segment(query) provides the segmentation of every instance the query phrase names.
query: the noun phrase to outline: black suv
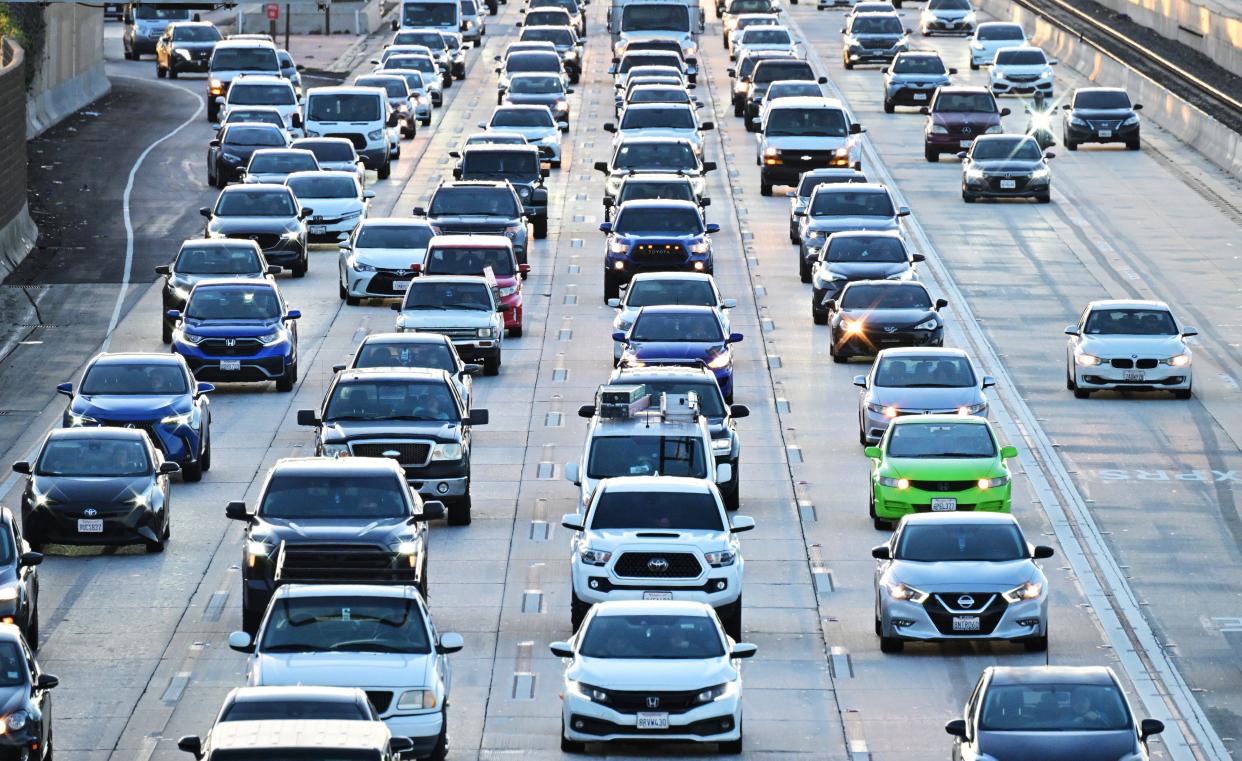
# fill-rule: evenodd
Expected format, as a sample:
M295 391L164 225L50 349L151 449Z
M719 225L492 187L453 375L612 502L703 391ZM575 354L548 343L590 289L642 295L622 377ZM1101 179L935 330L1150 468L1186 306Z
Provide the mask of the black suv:
M253 635L277 586L283 583L318 582L415 584L426 594L427 578L427 521L444 516L442 502L424 502L407 484L401 467L393 460L365 457L339 458L281 458L268 473L255 512L250 512L243 501L228 502L225 517L246 523L242 555L243 607L243 628Z
M0 703L6 712L4 733L0 733L0 753L5 758L22 759L26 761L49 761L53 758L52 739L52 701L50 691L60 683L57 677L43 673L18 628L14 626L0 625L0 665L5 677L0 684ZM24 717L25 721L19 722L17 717Z
M231 182L241 182L242 173L254 152L262 148L285 148L290 144L283 129L272 124L252 123L227 124L220 129L218 136L210 141L207 156L207 180L209 185L222 189Z
M308 269L307 230L304 220L313 213L313 209L302 206L292 190L284 185L256 183L230 186L220 192L214 207L200 207L200 214L207 219L203 238L229 237L253 240L258 244L266 261L289 268L294 277L304 277Z
M775 58L758 61L748 79L743 112L746 130L754 132L759 130L758 119L762 102L771 83L775 81L812 81L822 85L828 82L826 77L816 75L810 63L800 59Z
M32 650L37 649L39 633L38 596L39 585L37 567L43 560L43 554L33 551L23 537L16 518L10 509L0 506L0 619L13 624L20 628Z
M400 464L407 480L422 496L447 502L449 525L470 524L470 455L472 426L488 423L488 410L468 410L451 378L444 370L413 368L347 369L336 374L319 409L298 411L298 425L317 428L316 455L327 456L386 457Z
M415 207L412 214L417 217L425 217L438 235L468 234L489 235L503 235L511 240L519 263L527 263L529 239L526 213L518 193L507 180L493 181L465 181L443 182L435 189L427 208Z
M459 160L453 171L454 178L460 180L480 180L484 181L507 180L517 192L526 216L530 219L535 238L543 239L547 237L548 224L547 219L548 193L543 180L551 170L541 167L539 147L523 145L487 145L467 146L463 151L453 151L448 155Z

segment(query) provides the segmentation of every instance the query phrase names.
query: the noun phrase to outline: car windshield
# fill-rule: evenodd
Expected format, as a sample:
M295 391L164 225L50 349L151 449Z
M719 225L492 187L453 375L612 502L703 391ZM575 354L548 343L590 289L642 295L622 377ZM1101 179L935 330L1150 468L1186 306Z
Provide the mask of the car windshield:
M531 127L552 128L556 126L550 110L543 108L523 108L521 109L498 109L494 114L490 123L490 128L517 127Z
M404 480L393 474L373 475L348 475L331 473L291 475L276 473L270 479L264 492L257 514L265 519L290 520L368 521L376 519L405 518L411 513L404 494L406 487Z
M959 356L938 356L918 355L884 357L877 366L874 375L873 386L888 388L961 388L974 387L978 385L970 360Z
M456 4L447 2L421 2L405 0L402 3L402 26L440 27L453 26L455 31L458 22L457 17L460 11Z
M310 150L321 164L325 162L355 162L356 154L352 145L344 141L321 141L311 140L309 141L299 141L290 146L304 150Z
M631 341L674 342L721 342L724 338L719 321L714 312L680 313L646 312L640 314L631 331L630 337Z
M710 281L706 279L639 279L632 282L627 292L625 305L631 308L649 306L673 305L686 306L716 306L717 302L715 292Z
M625 110L620 126L621 130L627 130L651 128L678 129L693 129L695 124L692 112L686 108L637 108Z
M466 145L487 144L516 145L529 144L525 137L516 133L492 132L485 132L473 135L467 138Z
M669 208L656 206L656 207L622 208L612 230L619 235L642 236L657 236L661 235L676 236L699 235L704 229L701 217L696 209L680 207Z
M381 114L381 102L379 98L370 94L356 93L311 95L307 109L307 120L319 122L333 122L337 121L354 122L370 122L378 120Z
M727 12L734 15L754 13L763 14L773 14L777 12L777 8L772 5L771 0L733 0L728 4Z
M1012 24L983 24L978 27L977 32L978 39L983 40L997 41L1004 40L1025 40L1025 34L1020 25Z
M591 658L622 659L699 659L718 658L725 655L724 646L714 619L706 615L601 615L593 618L582 639L579 655Z
M793 60L778 60L757 66L752 79L756 84L760 85L782 80L807 81L815 81L816 77L810 65L806 62Z
M822 95L822 91L817 83L808 81L809 82L789 82L775 83L768 88L766 95L768 100L774 100L791 97L818 97Z
M412 225L389 225L364 223L360 228L354 242L354 249L425 249L434 233L430 226Z
M836 173L829 175L807 175L803 177L797 192L798 196L805 198L810 196L816 187L826 184L836 184L854 182L866 182L866 178L860 173L851 171L842 173Z
M899 56L893 64L893 72L903 74L919 74L942 75L947 72L939 56L920 55L918 56Z
M636 87L629 92L628 103L688 103L690 99L688 92L674 87Z
M937 96L933 110L937 113L993 113L997 111L996 103L992 95L986 92L947 92L940 91Z
M623 6L621 17L621 31L626 32L669 30L670 31L690 31L690 16L688 8L681 5L645 4Z
M263 632L258 652L359 652L429 654L431 649L426 623L417 604L409 597L385 597L365 595L343 597L286 597L273 602Z
M877 15L875 16L863 16L855 17L850 28L852 34L902 35L904 31L901 21L896 15Z
M1174 335L1178 332L1174 320L1169 312L1159 309L1097 309L1092 311L1086 322L1084 332L1091 335Z
M213 213L218 216L288 217L295 215L295 205L291 193L285 190L272 190L264 189L256 190L238 187L222 193Z
M546 9L529 12L525 22L533 26L562 26L572 23L567 13L568 12Z
M234 124L245 122L270 124L282 130L286 126L283 118L278 111L265 108L257 109L238 108L231 109L225 118L223 124ZM269 138L265 137L264 145L279 146L285 145L283 134L278 133L274 136ZM263 131L265 135L270 133Z
M1047 65L1047 59L1042 50L1038 48L1022 48L1015 50L1004 50L997 52L995 63L1003 65L1015 65L1022 66Z
M384 89L389 98L407 98L409 95L409 89L407 84L403 79L389 76L384 77L364 78L360 78L354 83L358 86L377 87Z
M955 10L968 11L973 8L968 0L929 0L928 7L931 10Z
M34 470L37 475L71 477L132 477L145 476L151 474L151 463L143 443L132 438L116 439L91 437L82 439L64 438L48 440Z
M907 253L900 239L893 237L844 237L837 235L831 237L823 258L826 262L883 263L903 263L908 261Z
M560 72L561 68L559 56L550 52L546 53L521 54L510 56L506 62L506 72L510 74L520 72Z
M516 273L514 255L510 249L493 247L472 247L433 248L428 250L423 268L425 273L435 275L484 275L484 270L490 268L494 276L499 277L512 278Z
M457 372L458 368L453 350L450 345L441 342L416 344L401 342L390 343L368 342L359 351L353 367L358 368L385 367L440 369L452 373Z
M700 413L709 418L723 418L726 414L725 404L717 382L713 379L696 380L690 379L657 379L640 381L656 401L662 394L681 394L694 393L697 397Z
M633 200L670 200L693 201L694 197L693 189L687 180L677 180L664 182L653 182L631 181L624 183L618 195L618 204Z
M572 44L573 40L571 29L564 27L551 27L547 28L524 30L520 37L520 41L543 41L552 42L557 45L566 46Z
M636 529L722 531L724 527L716 499L709 492L669 492L604 490L592 510L590 524L591 530Z
M838 109L818 108L780 108L769 111L765 131L767 137L790 136L812 136L845 137L848 133L848 124L844 112Z
M213 26L184 26L174 28L172 36L173 40L179 42L212 42L221 40L221 33ZM145 8L149 6L138 6L141 8Z
M487 284L483 282L475 283L451 282L430 282L415 280L408 291L403 306L407 310L430 309L446 310L457 309L490 311L494 309Z
M392 69L386 71L396 76L400 76L406 80L407 86L411 92L419 92L425 89L423 74L421 71L410 69Z
M509 91L513 93L524 94L542 94L549 93L564 94L564 83L560 76L552 75L542 75L536 76L526 75L513 78L510 84Z
M260 750L239 749L212 749L210 757L212 761L379 761L382 757L381 752L376 750L354 750L321 748L307 749L274 749L264 748Z
M949 422L937 423L920 423L893 425L888 438L887 453L889 457L908 458L991 458L997 455L995 443L987 426L982 424Z
M429 213L433 216L500 216L510 218L520 216L520 210L512 192L506 188L486 189L475 187L463 187L459 188L441 188L437 190L430 204Z
M266 71L275 72L279 71L278 61L274 50L262 47L254 48L218 48L214 51L210 67L214 71Z
M895 559L919 562L953 562L957 561L1000 562L1019 560L1029 557L1026 544L1017 525L1011 523L1001 524L976 524L949 522L941 524L938 520L937 524L920 523L905 526L901 531L894 555Z
M978 139L973 144L970 154L973 160L1001 160L1012 159L1028 161L1037 161L1042 158L1043 154L1038 144L1034 139L1027 137L1007 138L991 139L986 138Z
M260 273L261 267L259 255L252 246L195 246L191 245L182 248L178 255L173 268L177 275L247 275Z
M791 40L788 30L783 29L768 29L760 26L755 28L747 30L743 35L741 39L741 45L774 44L790 44Z
M532 178L539 175L539 157L537 151L528 150L471 150L466 152L462 161L463 176L477 177L486 176Z
M1132 719L1119 689L1114 685L1080 684L1026 684L992 685L986 690L978 726L982 731L1057 732L1120 731L1132 729Z
M697 437L648 435L639 434L631 436L597 436L592 439L588 459L587 477L595 479L629 476L652 476L657 475L702 478L708 477L701 441Z
M423 45L434 51L444 49L446 46L443 38L438 31L416 31L405 33L401 44Z
M310 720L370 720L371 716L355 701L331 700L296 699L284 697L278 700L267 699L257 700L241 700L230 703L220 717L219 721Z
M696 171L699 167L691 145L684 143L645 143L641 144L623 143L616 152L614 162L614 169L653 170L677 170Z
M444 383L396 380L353 380L335 384L323 416L325 421L376 420L409 420L457 422L461 419L460 411L451 392Z
M384 70L410 69L419 71L431 75L436 72L437 66L432 58L425 55L393 55L386 59L380 68Z
M308 152L294 151L284 153L257 153L253 155L246 170L252 174L290 174L294 172L309 171L315 171L319 169L318 164L313 155Z
M917 283L877 286L857 284L851 284L841 296L841 307L848 310L907 309L930 310L933 305L925 288Z
M93 364L83 379L79 392L83 396L106 395L181 395L189 392L188 381L184 369L177 365L165 363L120 363L109 362Z
M254 320L269 321L277 319L281 316L280 302L274 290L266 287L249 288L238 286L195 288L186 307L185 317L189 319L204 320Z
M281 130L254 126L233 126L228 129L222 142L232 145L259 146L284 146L287 142Z
M810 212L811 216L858 216L893 217L895 212L889 192L882 190L843 190L832 189L831 191L819 192L812 199Z
M13 641L0 642L0 687L10 687L27 686L29 678L28 670L25 664L25 657L17 643Z
M188 9L180 8L167 8L143 4L138 4L133 7L133 13L135 18L143 20L151 20L184 21L189 19L189 13Z
M292 87L285 84L246 85L240 84L230 88L228 98L229 104L246 105L292 105L296 103L296 98Z
M286 183L300 199L334 198L339 199L359 199L359 189L357 180L350 176L309 176L290 178Z
M1126 92L1119 90L1087 90L1076 92L1073 103L1074 108L1089 110L1131 110L1131 102Z

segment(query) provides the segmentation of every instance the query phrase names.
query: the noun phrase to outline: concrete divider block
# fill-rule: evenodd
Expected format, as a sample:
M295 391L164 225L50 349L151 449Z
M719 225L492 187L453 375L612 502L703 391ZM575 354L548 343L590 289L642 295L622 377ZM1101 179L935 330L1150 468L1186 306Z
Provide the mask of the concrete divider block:
M74 112L81 109L109 92L111 86L104 69L104 65L101 61L98 65L52 88L43 91L31 97L27 104L27 140L32 139Z
M16 216L6 224L0 227L0 280L4 279L17 268L33 248L37 240L38 229L30 215L28 204L23 206Z

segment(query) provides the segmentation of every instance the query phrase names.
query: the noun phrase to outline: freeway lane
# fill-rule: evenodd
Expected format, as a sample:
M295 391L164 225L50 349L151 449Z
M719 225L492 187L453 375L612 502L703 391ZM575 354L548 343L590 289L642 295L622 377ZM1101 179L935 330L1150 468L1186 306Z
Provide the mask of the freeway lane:
M1084 608L1083 588L1060 556L1046 564L1053 587L1053 642L1047 657L1002 644L942 649L913 647L903 656L881 656L871 629L871 546L881 541L865 514L866 463L854 442L854 376L865 366L834 367L827 356L826 331L810 325L807 288L797 282L785 236L785 201L759 198L751 137L719 102L728 82L715 21L701 40L710 80L699 91L722 128L708 143L722 170L710 176L720 288L740 302L734 321L747 338L739 347L737 399L755 412L743 423L743 511L760 523L744 543L749 569L744 627L761 654L746 666L747 757L844 758L863 741L875 759L943 759L950 747L940 726L958 710L980 669L989 663L1114 663L1096 617ZM1242 472L1228 429L1235 410L1205 361L1199 366L1202 401L1071 399L1059 387L1059 330L1078 305L1113 284L1149 282L1198 294L1209 280L1215 297L1195 319L1207 345L1229 339L1227 258L1206 264L1195 250L1225 251L1237 231L1193 189L1216 182L1195 167L1173 173L1168 161L1195 164L1177 145L1161 144L1168 158L1084 151L1058 164L1054 206L980 205L965 215L955 190L956 167L923 165L917 148L918 116L880 114L876 72L831 69L964 292L1017 383L1069 459L1162 630L1199 626L1207 646L1181 633L1182 666L1195 686L1208 686L1207 660L1229 641L1199 625L1235 582L1210 573L1222 556L1236 567L1236 547L1211 519L1233 498L1229 480L1178 480L1172 472ZM576 456L586 426L574 413L608 374L610 311L600 303L600 176L590 170L611 143L601 124L612 119L602 1L590 6L593 31L563 169L552 176L552 233L533 252L525 338L507 342L504 371L475 385L480 406L490 409L493 423L476 433L475 523L467 528L432 527L431 602L440 630L460 630L468 643L456 663L451 749L453 758L555 757L559 665L545 645L568 635L567 533L556 524L574 504L574 488L560 479L562 463ZM77 553L49 558L43 569L44 666L65 684L57 695L57 750L68 759L175 759L178 735L205 731L223 694L242 678L243 660L223 643L240 621L237 571L240 532L222 519L225 500L255 496L257 480L276 458L306 451L311 435L293 425L294 410L317 403L331 372L364 332L388 328L392 314L384 306L342 307L333 287L335 252L322 249L305 281L280 280L292 304L302 310L304 378L293 396L256 386L222 390L215 398L216 465L202 483L175 485L173 540L164 556ZM494 104L490 60L512 36L515 5L496 16L470 79L448 91L450 107L411 144L390 180L375 183L377 212L408 213L449 170L448 154ZM135 210L139 228L163 231L169 248L199 229L192 212L214 196L202 183L201 156L210 131L204 123L155 150L139 178L181 160L193 199ZM36 402L86 356L38 346L5 387ZM139 288L112 348L157 351L158 291ZM1015 500L1029 536L1052 544L1051 529L1022 474ZM835 26L801 6L793 10L818 54L834 62ZM1159 277L1098 276L1109 260L1101 241L1133 271ZM113 64L113 72L151 77L148 62ZM29 431L35 437L60 410L54 402ZM1231 694L1212 694L1222 723ZM15 437L5 437L10 460L25 454ZM650 756L651 750L617 747L609 755ZM1173 515L1166 502L1184 493L1192 497ZM1140 480L1158 469L1170 474L1167 482ZM667 754L702 756L700 751L670 747ZM1150 523L1133 514L1140 509L1163 517ZM1193 244L1177 235L1193 221ZM959 41L935 41L957 56Z

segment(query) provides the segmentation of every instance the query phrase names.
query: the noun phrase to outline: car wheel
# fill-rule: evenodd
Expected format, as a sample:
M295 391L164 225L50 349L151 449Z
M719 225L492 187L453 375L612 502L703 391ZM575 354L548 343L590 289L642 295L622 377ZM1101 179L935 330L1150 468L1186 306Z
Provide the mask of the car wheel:
M828 321L828 316L827 312L823 310L819 310L812 306L812 317L814 325L825 325Z
M761 178L760 185L760 195L767 197L772 195L773 186L772 183L764 182Z
M939 152L929 147L925 146L925 158L928 163L937 163L939 159Z
M864 447L869 446L870 444L867 438L864 428L860 425L858 432L858 437L860 445Z
M167 74L166 70L157 63L155 69L157 78L161 79L165 78Z
M377 171L377 177L380 179L388 179L391 173L391 160L385 160L385 162L381 165Z
M443 761L447 756L448 747L447 710L441 712L442 714L442 728L435 745L427 757L427 761Z
M200 461L202 464L202 469L205 473L211 469L211 445L210 428L205 428L203 432L204 436L204 446L203 451L200 456ZM209 423L210 418L207 419Z
M969 203L973 203L977 200L975 196L963 189L961 194L964 202Z
M31 650L36 652L39 645L40 627L37 600L32 605L32 609L29 615L27 625L24 630L24 635Z
M494 357L489 357L484 359L484 375L489 376L496 376L499 374L501 361L498 355Z
M1045 192L1036 194L1036 198L1037 202L1043 204L1047 204L1051 202L1051 195L1049 190Z
M536 217L532 222L533 231L535 239L546 239L548 232L548 223L546 217Z
M800 282L805 283L810 283L812 278L812 270L811 266L800 252L799 255L799 274Z
M882 624L880 619L877 614L874 621L874 632L877 637L882 636Z
M148 554L158 554L163 553L167 538L168 530L167 525L161 532L160 538L155 541L146 541L143 543Z
M429 126L432 120L430 115L421 119L420 121L423 126Z
M731 463L733 472L733 483L731 488L722 495L725 505L726 510L732 512L740 508L740 462L736 460Z
M574 754L585 753L586 747L584 742L570 740L565 736L564 721L562 718L562 729L560 741L560 749L563 753Z
M1045 652L1048 647L1048 637L1046 633L1045 635L1027 638L1023 640L1024 649L1028 652Z
M518 325L518 326L508 329L508 335L512 337L522 337L523 333L523 325Z
M178 73L175 67L170 66L167 70L168 77L171 79L178 79Z
M1072 374L1067 366L1066 379L1066 388L1069 390L1075 390L1077 386Z
M899 638L891 637L885 637L881 636L880 641L880 648L882 653L891 654L901 653L904 648L904 641Z
M834 351L833 350L832 355L833 362L839 364L844 364L849 362L851 356Z
M735 117L743 117L743 107L739 104L735 103L733 110Z
M255 610L248 608L243 605L242 616L242 626L243 630L252 635L256 633L262 620L264 610Z
M188 462L183 465L181 470L183 481L189 483L201 481L203 472L201 457L200 455L200 459L194 462Z
M571 631L576 633L590 609L591 604L585 602L578 598L575 592L571 590Z
M1090 397L1091 391L1086 389L1076 387L1073 392L1075 397L1079 399L1086 399Z
M1137 135L1131 139L1127 139L1125 143L1127 150L1134 151L1138 151L1141 147L1140 139Z
M472 500L469 491L469 482L467 482L467 492L465 496L455 501L447 506L447 510L446 521L447 525L458 526L470 525L472 520Z
M276 390L279 392L291 392L293 389L298 377L298 370L296 361L288 366L284 374L276 380Z
M969 65L971 70L974 71L978 71L980 68L980 66L972 60Z
M302 259L292 267L291 272L292 277L297 278L303 278L307 274L309 261L308 254L304 249Z
M844 68L848 70L852 70L854 68L854 64L847 60L843 60Z
M429 597L429 580L428 561L426 552L424 552L421 559L418 587L420 592L426 601Z
M171 344L172 340L173 328L166 320L162 322L161 333L161 339L163 344Z
M727 635L737 641L741 641L742 637L742 598L739 594L739 598L733 603L718 608L716 612Z
M884 112L888 114L892 114L895 110L895 106L893 102L887 99L885 99L883 103Z
M1078 142L1070 140L1067 136L1063 136L1063 143L1067 150L1072 151L1077 151L1079 144Z
M605 272L604 279L603 296L605 303L610 299L619 298L620 292L620 285L616 278Z
M1190 399L1193 394L1192 388L1188 388L1184 389L1179 389L1172 392L1175 399L1184 400Z

